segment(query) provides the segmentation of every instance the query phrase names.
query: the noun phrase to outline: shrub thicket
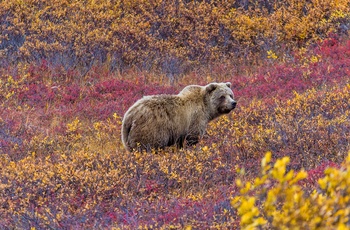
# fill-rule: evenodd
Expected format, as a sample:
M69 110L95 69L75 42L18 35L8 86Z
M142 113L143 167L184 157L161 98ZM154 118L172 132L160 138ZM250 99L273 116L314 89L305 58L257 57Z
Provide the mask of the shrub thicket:
M261 69L256 74L248 76L230 76L224 79L232 82L238 101L238 107L232 114L212 122L208 128L208 133L196 147L183 150L168 149L159 153L128 153L123 149L120 138L121 117L128 107L143 95L177 92L185 85L213 80L209 77L205 78L194 73L181 79L180 85L166 86L157 83L158 77L150 75L135 77L134 73L117 77L102 68L91 71L82 79L79 72L62 70L51 66L46 62L1 69L0 100L0 228L108 228L113 227L131 229L146 227L151 228L237 228L251 224L263 224L267 227L276 226L284 221L287 227L295 223L305 225L317 209L325 211L316 215L330 219L329 223L313 219L309 226L342 226L347 224L348 213L345 201L336 205L337 209L329 209L339 199L348 199L342 189L348 185L345 179L335 183L346 171L325 171L330 179L321 179L327 166L339 168L349 150L350 89L348 76L350 67L349 58L349 41L341 42L331 37L315 48L296 52L293 64L280 64L270 59L274 64ZM273 180L276 176L273 172L260 175L260 160L266 151L272 151L274 158L289 156L290 166L279 165L274 171L282 170L278 176L289 177L281 184ZM296 180L291 169L297 172L304 168L308 174L307 178L292 186L288 186L291 180ZM250 183L256 190L240 194L241 186ZM239 195L238 212L231 205L231 199ZM245 173L240 178L241 182L234 183L240 174L238 168L245 168ZM276 202L263 198L265 193L278 198ZM291 192L295 192L296 202L292 202ZM243 211L254 206L249 212ZM257 193L261 186L265 189ZM218 76L217 80L225 80ZM309 206L299 206L304 203Z
M184 229L292 228L323 229L349 229L349 157L345 159L350 150L350 81L349 1L305 1L240 1L142 1L59 1L17 0L19 1L0 1L0 229L45 229L49 228ZM144 95L179 92L186 84L204 84L215 81L231 81L239 106L230 114L210 123L207 133L197 146L180 150L171 148L155 153L128 152L124 150L120 138L121 119L127 108ZM170 79L159 71L171 76L188 72L181 77Z

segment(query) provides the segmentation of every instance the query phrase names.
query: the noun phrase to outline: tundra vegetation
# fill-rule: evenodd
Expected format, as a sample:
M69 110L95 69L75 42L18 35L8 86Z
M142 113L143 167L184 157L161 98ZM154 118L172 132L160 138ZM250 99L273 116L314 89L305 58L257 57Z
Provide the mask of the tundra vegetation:
M152 0L71 1L12 0L0 2L0 229L90 228L145 229L262 228L346 229L350 228L350 80L350 1L346 0L226 1ZM231 113L211 122L203 139L195 146L182 149L168 148L155 154L151 152L128 152L123 148L120 135L121 121L124 113L133 103L144 95L179 92L184 86L192 84L204 85L213 82L231 82L239 106Z

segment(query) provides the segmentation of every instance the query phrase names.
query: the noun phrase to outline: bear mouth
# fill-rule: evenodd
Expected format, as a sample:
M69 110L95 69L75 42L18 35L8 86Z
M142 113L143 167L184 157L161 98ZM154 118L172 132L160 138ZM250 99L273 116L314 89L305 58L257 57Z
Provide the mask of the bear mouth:
M230 109L231 108L224 107L226 108L220 108L219 111L220 113L225 114L230 113L234 108L234 107Z

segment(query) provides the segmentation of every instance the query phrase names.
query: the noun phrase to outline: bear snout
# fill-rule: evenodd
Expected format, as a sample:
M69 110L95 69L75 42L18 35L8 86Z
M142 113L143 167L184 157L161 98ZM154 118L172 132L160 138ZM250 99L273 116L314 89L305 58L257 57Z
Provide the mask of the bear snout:
M232 109L234 109L236 107L237 103L238 102L234 101L230 104L232 104Z

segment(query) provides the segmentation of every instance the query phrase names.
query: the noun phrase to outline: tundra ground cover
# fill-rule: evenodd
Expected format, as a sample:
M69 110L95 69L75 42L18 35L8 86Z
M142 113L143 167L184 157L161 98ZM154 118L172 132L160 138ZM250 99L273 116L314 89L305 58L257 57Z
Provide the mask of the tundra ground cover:
M349 1L265 1L258 4L254 1L176 1L168 6L162 1L55 1L50 6L41 1L2 1L0 9L2 31L0 50L0 229L88 228L152 229L263 228L303 226L307 229L322 228L349 228L349 188L350 90L350 42L347 29L349 25ZM123 149L120 137L121 119L127 108L144 95L176 93L189 84L205 84L214 81L231 81L239 106L230 114L212 122L209 126L206 135L197 146L179 150L170 148L158 153L129 153ZM173 17L177 14L185 17Z
M129 1L116 0L106 1L83 1L75 0L49 1L32 0L28 1L0 1L1 50L0 63L9 63L19 61L35 62L43 59L62 65L65 69L79 68L86 72L95 64L102 63L112 70L123 71L133 66L146 71L160 70L170 77L178 74L187 73L197 67L205 65L215 68L217 63L232 63L237 71L247 70L241 66L263 65L261 60L267 57L275 58L279 57L288 58L296 47L305 47L327 37L329 33L346 34L349 27L349 0L330 1L326 0L311 1L305 0L294 0L282 1L268 0L264 1L248 0L190 1L185 0L173 1L154 0L150 1L139 0Z
M309 176L300 182L303 193L310 193L321 185L316 182L324 176L323 171L329 166L339 168L350 149L349 138L350 87L348 78L350 69L350 46L348 40L341 41L331 37L312 49L295 54L295 61L291 63L275 63L248 77L233 75L224 79L233 82L233 89L237 96L239 106L231 115L225 116L211 123L206 136L196 147L179 150L170 148L160 153L128 153L122 147L120 139L120 127L122 115L131 104L143 95L163 93L175 93L187 84L207 81L206 77L198 76L194 73L180 81L178 85L159 84L154 76L135 73L133 80L126 79L97 67L82 79L76 77L79 73L67 72L44 61L39 65L19 65L1 69L1 191L0 228L44 228L48 227L61 228L77 227L158 228L208 227L231 228L240 227L240 211L236 211L231 204L231 198L239 195L241 188L234 181L239 178L245 182L253 181L260 173L260 161L267 151L271 151L274 159L288 155L290 162L287 170L308 170Z

